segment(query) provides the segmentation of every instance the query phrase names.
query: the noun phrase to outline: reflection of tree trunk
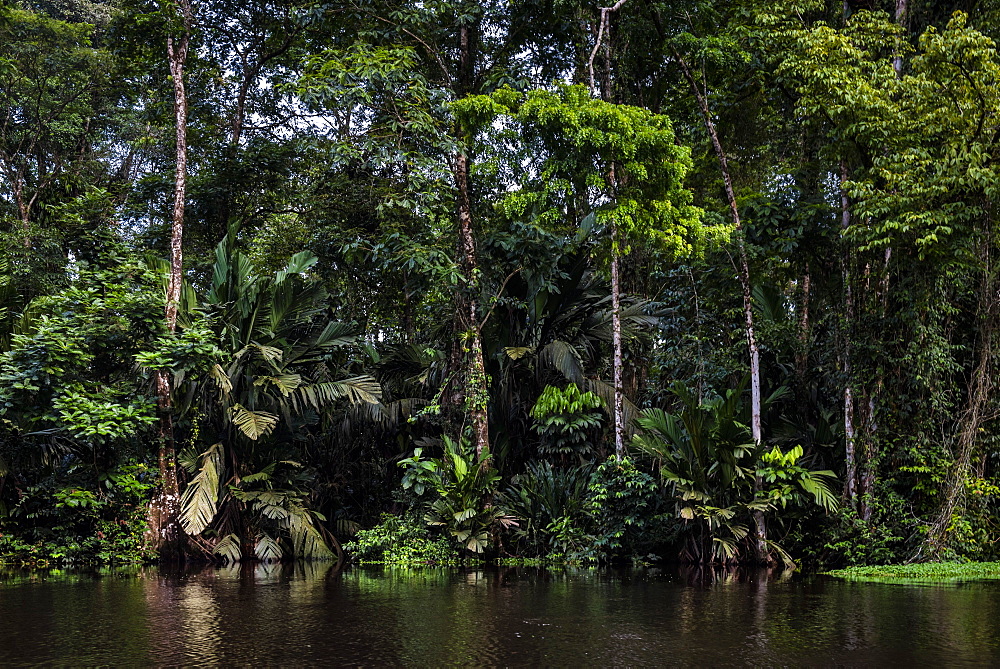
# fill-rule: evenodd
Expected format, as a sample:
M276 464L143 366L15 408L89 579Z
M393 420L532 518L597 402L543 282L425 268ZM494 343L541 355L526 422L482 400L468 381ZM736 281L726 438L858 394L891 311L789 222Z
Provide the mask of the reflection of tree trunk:
M751 408L751 426L754 442L759 447L762 443L761 393L759 347L757 342L753 315L751 282L745 242L741 236L742 224L726 154L722 146L708 105L706 92L702 90L687 63L671 45L672 55L690 86L700 110L722 173L724 187L734 227L737 231L737 249L736 268L742 291L745 329L750 360ZM767 535L763 511L754 511L754 546L758 561L766 563L769 559L766 544ZM762 483L759 478L755 482L755 493L760 491Z
M176 165L174 202L171 221L171 261L165 309L165 319L168 332L175 333L182 281L182 244L186 186L186 153L187 100L183 78L193 16L191 6L187 0L180 0L177 5L185 30L179 38L167 38L167 51L174 92L176 133ZM181 558L183 535L179 526L180 500L172 417L171 377L168 371L162 370L156 373L157 403L160 415L158 465L160 480L160 489L151 503L149 536L152 547L165 559Z

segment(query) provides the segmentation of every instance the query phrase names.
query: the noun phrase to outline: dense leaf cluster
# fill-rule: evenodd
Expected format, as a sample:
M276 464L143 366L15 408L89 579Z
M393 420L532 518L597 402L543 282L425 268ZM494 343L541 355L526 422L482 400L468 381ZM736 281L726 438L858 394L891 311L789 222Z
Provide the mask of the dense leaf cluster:
M173 1L25 0L0 5L0 560L147 559L143 531L158 472L178 471L180 518L188 558L224 561L340 557L342 540L359 560L442 562L488 557L579 561L660 558L706 563L804 561L837 565L929 558L996 559L1000 502L998 371L1000 168L1000 15L993 3L898 1L627 0L608 11L584 1L194 0L189 25ZM164 46L183 32L192 40L183 74L188 104L183 279L176 330L164 320L178 128ZM176 447L177 463L156 460L166 442Z

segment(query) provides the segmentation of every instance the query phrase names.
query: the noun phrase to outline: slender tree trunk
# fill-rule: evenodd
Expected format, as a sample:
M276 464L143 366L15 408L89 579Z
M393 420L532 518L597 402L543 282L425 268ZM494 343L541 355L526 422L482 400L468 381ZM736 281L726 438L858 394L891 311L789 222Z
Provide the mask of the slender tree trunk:
M751 405L751 426L753 441L759 449L762 445L761 393L759 348L756 338L753 317L751 288L747 255L742 238L738 238L739 272L743 296L745 327L750 359ZM757 559L759 563L770 563L770 559L767 544L767 530L763 510L753 511L754 529L755 527L754 544ZM754 489L755 495L760 494L763 481L758 475L755 479Z
M254 83L259 74L257 64L251 68L249 72L245 72L239 88L234 113L231 130L230 143L233 146L238 146L241 140L245 119L245 114L246 100L250 86Z
M463 152L453 156L454 175L458 199L458 249L463 275L466 281L466 294L460 298L458 319L465 327L461 330L464 340L462 344L464 364L464 391L465 411L472 427L473 441L477 455L489 448L488 415L488 393L481 339L478 303L478 268L469 194L468 179L468 158Z
M842 273L844 296L844 337L841 366L844 376L843 403L845 442L845 469L844 498L853 509L857 507L857 477L856 434L854 422L854 399L852 375L852 347L854 312L854 301L849 253L845 250L842 262ZM851 223L850 202L844 183L849 179L846 163L841 160L840 168L841 221L842 239Z
M188 108L184 81L183 77L189 40L189 36L186 34L178 39L168 38L167 45L175 99L176 149L176 159L174 201L171 220L171 232L170 249L171 253L170 274L165 312L166 324L172 334L176 328L183 276L183 261L182 246L186 190L187 141L186 134Z
M895 21L900 27L905 29L908 21L908 0L896 0L895 15ZM897 47L897 52L893 61L893 66L897 77L901 77L902 73L903 61L901 48Z
M613 371L614 401L613 414L615 438L615 454L620 458L625 457L625 432L623 386L623 360L620 313L620 289L617 226L612 220L611 229L612 246L611 257L612 332L613 336Z
M608 31L610 15L618 11L624 5L627 0L618 0L615 4L605 7L599 7L600 18L593 48L590 53L587 64L589 79L589 87L592 94L596 92L596 83L594 65L595 59L603 44L605 50L605 70L602 84L604 89L602 92L605 99L610 99L610 47L603 42Z
M724 187L734 227L737 231L737 249L736 268L742 291L745 329L750 360L751 408L751 425L753 440L759 448L762 444L761 390L759 350L754 324L749 266L745 243L742 237L742 223L726 154L721 144L708 104L706 93L702 90L687 63L671 45L672 54L689 84L700 110L722 173ZM757 560L762 563L769 561L765 518L762 511L755 511L754 516L755 535L753 539ZM760 491L762 482L759 477L755 481L755 493Z
M185 29L181 36L167 38L167 53L174 94L176 141L176 163L174 201L171 220L170 269L165 309L165 322L170 333L175 333L183 276L182 242L186 189L187 127L187 98L183 79L193 17L191 5L185 0L180 0L177 5ZM151 503L149 537L151 545L160 555L162 559L175 560L183 557L183 533L179 525L180 499L172 418L171 377L170 372L160 370L156 376L157 403L160 415L158 465L161 486Z
M611 220L611 260L612 333L613 355L612 364L613 386L613 416L616 456L622 459L626 455L624 406L623 367L624 361L621 331L620 306L621 291L618 235L617 224ZM594 61L599 51L604 47L604 68L601 94L604 101L611 101L610 28L610 15L616 12L625 4L626 0L619 0L613 5L600 8L600 16L594 45L588 60L589 87L592 95L597 93L594 65ZM608 180L612 189L616 189L616 174L613 164L609 171Z
M461 386L454 394L454 401L464 404L464 414L471 427L473 443L477 456L489 450L488 389L482 346L479 307L479 274L469 186L469 159L464 150L452 155L452 168L457 197L457 221L458 229L457 252L465 285L456 298L456 334L461 338L456 343L456 352L452 357L454 371L461 369L460 380ZM467 25L460 25L458 34L459 64L455 86L456 94L461 97L471 94L474 88L475 72L473 30Z
M809 356L810 326L810 317L809 313L811 292L811 276L808 263L802 278L802 298L800 304L799 335L799 350L796 356L796 370L800 386L804 388Z

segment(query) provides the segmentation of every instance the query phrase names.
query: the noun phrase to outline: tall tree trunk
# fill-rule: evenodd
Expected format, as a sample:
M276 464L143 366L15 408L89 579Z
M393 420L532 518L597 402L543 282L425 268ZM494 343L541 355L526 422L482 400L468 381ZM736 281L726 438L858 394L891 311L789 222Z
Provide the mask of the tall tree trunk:
M751 410L751 428L754 441L759 448L762 444L761 390L759 348L756 337L753 313L751 280L745 242L742 236L743 228L728 163L727 156L721 144L708 104L706 92L701 89L689 66L677 51L671 46L672 55L690 86L700 110L722 173L724 188L734 227L737 232L737 246L736 271L742 290L745 332L750 360ZM758 561L764 563L770 560L769 556L765 518L762 511L755 511L754 516L754 547ZM759 477L755 481L755 492L759 492L762 482Z
M171 222L170 269L165 309L165 321L169 333L175 333L183 276L182 242L186 189L187 127L187 101L184 80L184 72L193 18L192 8L188 0L179 0L176 6L183 25L183 33L178 37L167 37L167 53L174 94L176 141L176 162L174 200ZM183 544L184 536L179 524L180 500L172 417L171 376L167 371L160 370L156 376L157 403L159 412L159 440L158 463L160 487L151 503L149 537L151 545L164 560L175 560L183 557Z
M811 293L811 276L809 267L807 263L802 279L802 298L800 304L799 333L799 349L796 355L796 373L799 379L800 387L805 388L805 382L808 365L809 355L810 329L811 325L809 312Z
M481 339L478 303L478 268L469 194L468 177L469 168L467 155L458 152L453 158L454 175L458 199L458 251L467 292L459 297L458 321L463 327L459 331L464 340L460 343L463 354L464 372L463 392L466 416L472 428L473 442L477 455L489 448L488 415L488 393Z
M463 150L451 156L457 197L458 241L458 256L465 283L465 291L459 294L456 315L456 333L462 340L455 343L461 349L462 388L459 393L464 404L464 413L471 427L474 448L478 456L489 449L488 412L488 391L481 337L481 325L479 311L479 274L469 186L469 158ZM455 91L461 97L471 94L474 88L475 73L473 31L467 24L459 27L459 65Z
M610 261L612 309L612 337L613 353L612 364L613 386L613 416L616 457L621 458L626 456L623 371L624 360L622 343L620 310L621 292L618 232L616 222L611 220L611 256ZM588 61L589 88L592 96L597 94L594 61L599 51L603 48L604 69L602 78L601 97L610 103L612 98L610 32L610 16L616 12L625 4L626 0L619 0L613 5L600 8L600 16L594 43ZM608 180L612 189L616 189L616 173L613 164L609 171Z
M854 397L852 375L852 346L854 315L854 301L849 251L845 250L842 262L842 273L844 296L844 336L841 365L844 376L843 402L845 443L845 469L844 498L853 509L857 507L857 478L856 433L854 421ZM841 222L842 239L846 238L846 232L851 223L850 200L845 186L848 176L846 162L841 161L840 168Z
M896 0L895 15L895 21L901 28L906 29L908 21L908 0ZM893 66L897 77L901 77L902 73L903 61L900 45L897 45L897 52L893 60ZM900 38L900 42L906 38Z
M620 312L620 295L619 256L617 234L617 226L612 219L611 228L611 240L612 244L611 259L612 332L613 336L613 372L614 402L613 413L616 455L620 458L625 457L625 431L623 385L623 359Z

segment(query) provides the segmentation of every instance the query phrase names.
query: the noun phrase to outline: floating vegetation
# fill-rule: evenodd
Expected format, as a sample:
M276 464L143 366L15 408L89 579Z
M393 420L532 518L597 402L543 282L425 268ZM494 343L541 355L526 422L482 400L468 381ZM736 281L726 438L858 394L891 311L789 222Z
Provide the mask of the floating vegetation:
M879 582L913 584L928 583L953 583L967 581L1000 579L1000 562L938 562L895 565L858 566L824 573L827 575L853 581Z

